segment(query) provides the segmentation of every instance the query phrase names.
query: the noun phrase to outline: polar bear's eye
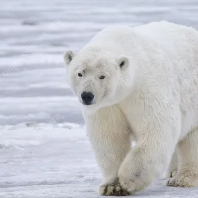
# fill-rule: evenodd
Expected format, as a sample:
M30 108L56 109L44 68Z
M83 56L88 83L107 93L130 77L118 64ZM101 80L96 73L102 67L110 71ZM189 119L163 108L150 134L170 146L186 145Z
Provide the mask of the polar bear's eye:
M106 76L102 75L98 78L100 79L104 79L105 77Z
M80 77L84 76L80 73L78 73L78 76Z

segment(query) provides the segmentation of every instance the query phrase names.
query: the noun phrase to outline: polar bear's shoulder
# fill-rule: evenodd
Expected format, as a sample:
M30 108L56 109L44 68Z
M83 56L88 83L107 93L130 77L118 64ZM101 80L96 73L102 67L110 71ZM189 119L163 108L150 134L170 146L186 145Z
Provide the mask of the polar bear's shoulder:
M99 42L105 44L105 42L114 42L120 39L122 39L122 37L128 38L132 35L133 29L133 28L126 26L111 26L109 27L108 27L104 29L99 32L92 38L91 43L97 43Z

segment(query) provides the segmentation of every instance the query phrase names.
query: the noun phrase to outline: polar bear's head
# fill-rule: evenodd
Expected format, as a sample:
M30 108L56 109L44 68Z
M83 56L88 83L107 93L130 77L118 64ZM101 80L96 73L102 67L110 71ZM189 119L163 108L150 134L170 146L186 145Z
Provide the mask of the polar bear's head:
M89 109L95 110L105 106L109 106L115 104L119 102L129 93L128 90L132 81L132 77L129 71L129 62L128 58L123 56L117 57L109 52L102 52L101 50L91 49L93 48L80 51L78 54L74 54L71 50L65 53L64 57L67 67L68 82L74 92L78 97L80 102L83 104L84 108Z

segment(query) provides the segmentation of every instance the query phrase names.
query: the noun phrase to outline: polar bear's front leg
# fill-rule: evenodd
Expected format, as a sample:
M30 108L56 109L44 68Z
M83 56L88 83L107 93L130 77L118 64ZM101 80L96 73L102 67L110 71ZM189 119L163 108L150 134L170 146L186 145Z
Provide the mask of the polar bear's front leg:
M153 179L162 174L167 169L174 151L180 130L180 122L178 118L179 114L175 114L175 112L169 113L172 111L160 108L155 110L155 106L147 107L153 111L146 111L148 109L144 108L144 113L137 113L133 121L133 130L137 138L136 146L128 153L121 166L118 173L120 183L129 193L134 193L143 189L152 183Z
M100 110L93 115L89 116L85 116L86 126L89 137L93 148L95 153L96 159L101 170L103 175L103 181L100 188L100 195L126 195L129 193L124 189L123 189L119 183L118 178L118 171L120 166L130 149L131 148L130 143L131 143L130 138L130 131L129 126L124 116L120 110L117 106L105 108Z

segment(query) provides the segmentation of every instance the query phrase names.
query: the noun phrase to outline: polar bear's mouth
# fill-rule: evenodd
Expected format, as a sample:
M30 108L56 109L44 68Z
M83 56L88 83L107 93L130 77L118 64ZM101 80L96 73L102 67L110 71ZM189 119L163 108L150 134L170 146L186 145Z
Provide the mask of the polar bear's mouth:
M94 105L94 103L87 103L83 102L82 104L88 106Z

